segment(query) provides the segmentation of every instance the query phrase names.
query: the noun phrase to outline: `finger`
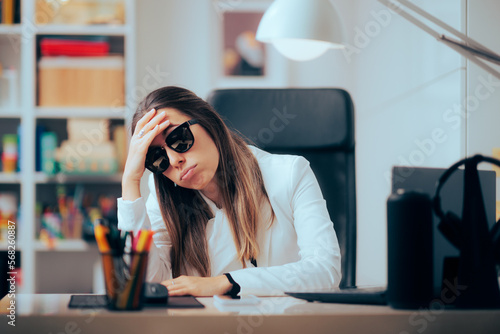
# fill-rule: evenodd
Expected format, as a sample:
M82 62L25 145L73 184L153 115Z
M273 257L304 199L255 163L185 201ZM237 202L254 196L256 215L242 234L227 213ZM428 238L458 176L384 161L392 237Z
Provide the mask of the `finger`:
M135 132L137 132L143 129L144 125L146 124L152 119L156 112L156 111L154 108L149 111L137 122Z
M153 140L156 136L158 134L158 130L159 126L158 123L154 128L147 133L147 136L151 137L151 140Z
M169 285L168 290L169 296L178 296L191 295L191 294L188 288L182 287L171 288L173 287Z
M177 285L173 285L170 283L166 286L169 292L169 294L171 293L175 293L175 292L180 290L184 288L183 287L179 285L175 286Z
M169 121L168 119L163 121L158 125L160 126L159 131L160 133L164 131L170 124L170 119Z
M168 288L172 286L176 286L174 285L179 283L174 280L175 279L170 279L168 280L162 281L161 284Z
M161 123L161 122L165 117L166 115L164 110L162 113L158 114L155 116L146 124L144 126L141 130L143 134L148 133L155 127L159 124Z
M141 142L140 146L146 149L149 147L155 138L159 133L158 128L159 130L159 126L157 124L155 127L141 136Z
M169 284L170 286L172 281L170 280L164 280L166 281L162 281L161 284L165 286L167 288L168 288Z

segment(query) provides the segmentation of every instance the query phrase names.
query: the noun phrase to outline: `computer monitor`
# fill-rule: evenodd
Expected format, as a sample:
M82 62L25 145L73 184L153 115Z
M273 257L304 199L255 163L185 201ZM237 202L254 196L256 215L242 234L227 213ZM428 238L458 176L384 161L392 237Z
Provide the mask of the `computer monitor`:
M428 194L431 199L434 197L438 178L448 169L440 168L434 168L399 166L394 166L392 173L392 193L396 192L397 189L412 190L418 190ZM459 252L442 234L438 229L439 219L434 212L433 217L433 256L434 290L435 296L439 296L443 279L443 264L445 257L459 257ZM445 213L449 211L455 213L458 217L462 217L464 178L464 170L460 169L452 174L441 189L440 194L442 209ZM494 171L479 170L479 175L486 215L491 228L495 224L496 206L496 176Z

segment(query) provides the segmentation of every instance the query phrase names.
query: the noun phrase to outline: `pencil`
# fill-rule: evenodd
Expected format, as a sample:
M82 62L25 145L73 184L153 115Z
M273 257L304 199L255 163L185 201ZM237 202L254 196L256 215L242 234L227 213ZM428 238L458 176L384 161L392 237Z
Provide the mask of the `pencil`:
M139 230L136 235L137 236L133 237L132 252L135 252L137 249L137 244L139 240L142 230Z
M145 250L147 252L149 252L152 242L153 236L155 232L154 231L150 231L150 234L149 232L148 237L146 241Z
M144 251L146 244L150 234L151 234L149 230L142 230L139 237L136 248L136 252L140 253Z
M134 292L134 297L132 301L132 307L137 308L139 307L142 289L142 285L144 284L145 278L145 271L147 270L148 254L146 253L141 253L136 255L140 257L139 258L140 262L137 275L136 274L135 281L136 281L133 288L132 287L132 292ZM129 301L130 303L130 298Z
M145 249L148 242L152 236L152 232L148 230L140 230L138 234L138 239L137 243L133 257L131 266L130 275L133 279L128 282L118 303L120 308L133 307L138 299L137 295L142 288L143 287L139 286L143 279L146 264L145 257Z
M111 249L106 236L109 232L108 228L105 227L97 223L94 227L94 232L100 253L106 253L111 251Z

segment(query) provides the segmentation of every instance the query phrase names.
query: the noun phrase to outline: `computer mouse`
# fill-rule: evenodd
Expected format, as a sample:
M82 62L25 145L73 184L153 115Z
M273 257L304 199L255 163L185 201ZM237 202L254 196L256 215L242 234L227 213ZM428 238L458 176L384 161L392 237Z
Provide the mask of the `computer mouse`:
M160 283L146 282L144 285L144 304L166 304L168 301L168 291L166 287Z

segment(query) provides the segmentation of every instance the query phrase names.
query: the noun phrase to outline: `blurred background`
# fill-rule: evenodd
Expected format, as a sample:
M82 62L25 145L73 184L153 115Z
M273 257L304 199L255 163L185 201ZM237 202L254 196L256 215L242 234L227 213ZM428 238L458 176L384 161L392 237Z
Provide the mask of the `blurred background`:
M177 85L190 89L204 99L216 88L333 87L346 89L353 97L355 112L357 215L357 285L385 285L387 280L386 202L391 186L391 170L394 165L408 166L447 167L463 157L478 153L499 157L500 137L496 127L500 122L500 82L374 0L330 0L340 15L346 38L345 50L330 50L318 59L306 62L297 62L286 59L271 46L255 41L256 26L271 0L2 0L0 29L0 151L1 155L0 190L0 248L5 256L8 248L9 221L15 221L18 283L23 292L103 292L97 249L93 242L92 221L100 217L116 222L116 198L120 196L121 173L126 155L130 117L139 101L150 91L166 85ZM500 43L496 34L500 29L500 23L494 15L500 11L500 2L492 0L413 0L416 5L495 51L500 53Z

